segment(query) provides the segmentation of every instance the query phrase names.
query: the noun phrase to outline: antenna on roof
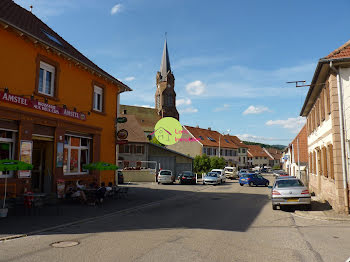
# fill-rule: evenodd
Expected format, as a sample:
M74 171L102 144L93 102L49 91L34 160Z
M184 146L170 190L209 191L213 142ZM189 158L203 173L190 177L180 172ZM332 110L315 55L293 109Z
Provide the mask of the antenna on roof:
M30 5L30 8L29 10L32 14L33 5Z
M167 32L165 32L165 39L167 39Z

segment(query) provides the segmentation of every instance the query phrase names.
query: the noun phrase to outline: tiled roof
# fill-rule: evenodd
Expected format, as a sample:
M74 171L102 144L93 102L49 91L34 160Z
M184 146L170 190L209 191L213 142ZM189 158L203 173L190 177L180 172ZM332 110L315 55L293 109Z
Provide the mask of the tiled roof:
M275 160L281 159L282 155L282 152L279 150L275 148L266 148L266 149L272 156Z
M250 155L250 157L268 157L270 159L272 158L265 152L261 146L257 145L247 145L248 147L248 152Z
M237 149L239 148L246 147L246 146L242 144L240 140L236 136L226 135L222 135L218 132L214 130L205 129L197 127L185 126L184 126L187 130L205 146L219 147L219 138L220 140L220 147L223 148ZM210 140L211 137L214 141Z
M42 21L32 13L23 8L15 3L11 0L0 0L0 21L22 32L26 35L31 37L55 49L60 51L61 53L71 57L79 61L91 69L103 75L113 81L121 85L128 90L132 90L128 86L118 80L103 70L82 54L76 49L66 41L58 34Z
M128 132L128 138L125 140L128 140L130 142L149 142L142 128L134 115L122 115L126 117L127 117L127 122L119 124L118 125L118 130L122 129L126 129Z
M350 57L350 40L343 45L329 54L329 55L325 57L325 59L329 59L344 58Z
M126 110L126 114L129 115L134 115L145 132L153 132L156 124L161 118L162 117L158 115L156 108L151 108L136 106L124 105L120 105L120 112L121 116L124 116L124 110Z

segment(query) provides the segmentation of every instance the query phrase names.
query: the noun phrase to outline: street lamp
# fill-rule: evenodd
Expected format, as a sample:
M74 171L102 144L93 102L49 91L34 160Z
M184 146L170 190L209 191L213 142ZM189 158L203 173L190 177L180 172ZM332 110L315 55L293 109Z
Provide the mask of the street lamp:
M221 155L220 152L221 154L220 150L221 152L221 135L224 135L222 136L226 135L225 132L221 132L223 133L219 132L220 136L219 134L219 151L218 154L220 159ZM227 131L227 134L229 134L230 130L229 128Z

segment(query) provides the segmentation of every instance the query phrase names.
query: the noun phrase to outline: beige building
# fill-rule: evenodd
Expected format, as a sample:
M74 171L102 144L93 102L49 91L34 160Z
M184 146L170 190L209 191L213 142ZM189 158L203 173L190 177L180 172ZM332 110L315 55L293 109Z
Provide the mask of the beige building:
M269 166L269 161L274 159L260 146L258 145L248 145L248 166L251 167L255 167L259 166L260 167Z
M306 98L300 115L307 118L307 130L309 169L309 186L311 191L321 198L329 202L336 211L343 213L349 213L349 141L349 134L348 130L350 115L349 111L350 101L349 84L350 68L350 41L327 56L319 60Z

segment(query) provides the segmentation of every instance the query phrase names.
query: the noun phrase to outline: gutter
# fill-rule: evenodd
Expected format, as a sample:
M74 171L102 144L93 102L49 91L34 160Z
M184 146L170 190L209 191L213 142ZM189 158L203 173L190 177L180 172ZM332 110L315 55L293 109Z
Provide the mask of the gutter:
M346 213L349 213L349 199L348 194L347 177L346 158L345 144L344 133L344 113L343 108L344 110L343 99L343 90L341 82L340 72L334 67L333 62L331 59L330 64L330 68L336 73L337 77L338 100L339 106L340 127L341 147L342 160L343 182L343 192L344 196L345 208Z
M307 103L313 91L315 84L316 81L321 70L323 65L326 64L334 62L350 62L350 57L344 57L346 58L329 59L323 58L319 59L313 78L311 82L310 88L305 99L303 106L300 113L300 116L303 116L304 111L307 105Z

